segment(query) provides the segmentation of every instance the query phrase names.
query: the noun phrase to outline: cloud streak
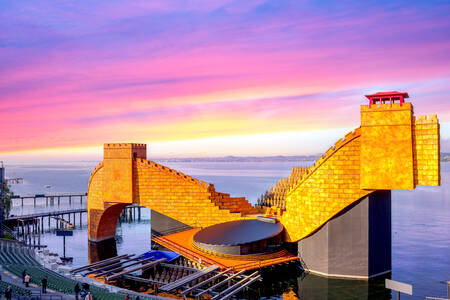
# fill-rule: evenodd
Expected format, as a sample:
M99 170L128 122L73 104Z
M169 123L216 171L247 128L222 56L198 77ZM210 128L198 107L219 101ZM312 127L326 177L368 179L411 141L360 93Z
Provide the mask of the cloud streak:
M450 121L449 87L450 77L450 35L449 5L439 1L415 2L366 2L260 1L158 1L98 1L88 4L67 1L58 3L44 0L38 3L32 2L3 1L0 6L0 118L2 123L0 152L42 148L98 145L107 140L127 140L164 141L221 136L349 127L359 123L359 105L365 102L362 94L390 89L409 91L418 112L439 113L441 121Z

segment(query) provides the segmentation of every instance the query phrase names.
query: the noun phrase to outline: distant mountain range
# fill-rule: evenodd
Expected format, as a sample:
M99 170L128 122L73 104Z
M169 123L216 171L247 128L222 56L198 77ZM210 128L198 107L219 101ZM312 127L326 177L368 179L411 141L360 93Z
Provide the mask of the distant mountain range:
M155 158L154 160L161 162L267 162L286 162L309 161L315 161L320 155L311 155L289 156L279 156L236 156L214 157L209 157L201 158L203 157L195 158Z
M321 155L308 155L286 156L279 155L277 156L236 156L214 157L209 157L187 158L154 158L155 161L164 162L292 162L307 161L311 162L317 160ZM450 153L441 153L441 161L450 162Z

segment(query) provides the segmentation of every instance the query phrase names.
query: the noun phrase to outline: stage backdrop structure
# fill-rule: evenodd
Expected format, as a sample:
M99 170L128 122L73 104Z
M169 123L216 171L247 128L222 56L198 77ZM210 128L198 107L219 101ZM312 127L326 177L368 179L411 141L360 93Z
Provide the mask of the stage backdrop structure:
M321 275L356 278L368 278L391 271L391 190L413 190L416 185L440 186L439 122L436 115L415 117L412 104L405 101L409 94L397 92L386 92L367 95L370 103L361 106L361 126L338 141L296 180L292 180L285 194L282 207L275 209L251 205L244 197L232 197L225 193L217 192L212 184L208 184L147 159L146 144L104 144L104 160L93 170L89 183L88 199L89 241L99 242L114 238L118 218L124 207L133 203L150 208L152 212L152 228L164 230L208 227L217 224L240 220L254 219L262 215L269 215L284 226L282 241L289 250L295 249L304 269ZM205 249L205 253L214 254Z

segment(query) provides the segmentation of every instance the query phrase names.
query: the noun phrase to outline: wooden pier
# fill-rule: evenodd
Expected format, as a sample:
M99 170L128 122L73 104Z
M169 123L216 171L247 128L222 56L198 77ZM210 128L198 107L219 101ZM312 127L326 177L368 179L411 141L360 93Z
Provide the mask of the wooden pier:
M51 226L51 219L55 220L55 228L58 229L62 227L61 223L62 221L70 223L75 229L77 224L77 216L79 216L79 226L82 227L82 214L87 212L87 208L79 208L77 209L70 209L66 210L50 211L38 213L17 216L13 215L7 218L6 218L5 222L11 227L15 227L20 226L20 222L24 221L27 222L31 222L36 219L39 220L40 230L42 234L44 231L44 218L48 218L48 230Z
M21 215L12 215L4 220L4 224L11 228L11 232L14 237L29 246L42 247L40 243L41 237L45 230L58 229L72 229L83 226L83 221L88 219L82 215L87 213L87 208L72 208L74 209L58 210L51 210L43 212ZM137 219L141 220L141 206L135 205L131 205L124 208L119 221L132 221Z
M45 194L23 195L13 195L11 199L12 199L13 203L20 200L21 206L24 206L24 200L28 199L33 200L33 205L36 206L37 204L37 199L45 199L46 206L53 206L56 200L57 205L61 205L61 200L67 200L69 204L72 204L72 200L79 199L79 203L82 204L83 200L87 201L87 193L64 193L60 194Z

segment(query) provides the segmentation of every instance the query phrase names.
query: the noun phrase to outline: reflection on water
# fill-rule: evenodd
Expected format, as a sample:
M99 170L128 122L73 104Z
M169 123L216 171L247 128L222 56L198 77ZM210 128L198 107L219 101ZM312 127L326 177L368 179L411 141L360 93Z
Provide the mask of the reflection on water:
M390 274L372 279L368 280L348 280L328 278L317 276L303 272L297 264L288 264L260 270L263 277L262 282L252 285L251 289L241 292L238 297L244 299L293 299L316 300L349 299L386 300L391 299L390 292L384 288L384 279L391 278ZM97 243L89 243L89 259L90 263L116 256L118 255L116 241L113 239ZM136 291L140 288L139 283L136 287Z
M303 276L298 277L298 295L300 299L357 299L380 300L385 300L390 299L391 295L389 291L385 287L385 279L390 278L390 274L372 279L368 280L355 280L333 279L306 274Z
M392 279L413 284L414 296L402 295L402 299L423 299L427 296L440 297L446 296L446 286L445 281L450 279L450 163L442 163L442 187L419 187L414 191L393 191L392 196ZM281 269L265 270L265 277L260 289L243 296L279 299L297 295L301 300L328 299L389 299L389 293L384 287L384 278L367 281L330 279L301 273L297 268ZM217 191L229 192L233 196L245 196L252 202L278 179L283 176L288 176L293 163L289 162L238 163L186 163L178 162L165 164L188 174L193 174L198 178L215 184ZM74 258L72 266L87 265L89 257L106 257L112 253L123 254L140 254L150 250L150 213L148 209L142 211L142 216L140 221L118 223L116 244L94 249L88 246L87 237L87 214L83 214L83 226L75 228L73 237L66 238L66 255ZM90 173L97 163L65 164L61 167L55 165L25 166L11 166L6 163L6 177L23 177L26 182L22 185L13 185L13 190L18 194L86 192ZM42 237L42 243L48 245L50 250L62 254L62 238L55 235L54 230L47 230ZM44 198L35 209L30 201L23 208L15 206L12 213L31 212L47 209ZM73 201L71 206L62 200L59 209L85 207L85 203L80 206L79 201ZM50 192L44 188L47 183L52 185ZM58 209L56 203L52 209Z
M99 243L88 242L88 256L89 261L88 262L89 264L117 256L117 247L116 240L114 239L110 239Z

